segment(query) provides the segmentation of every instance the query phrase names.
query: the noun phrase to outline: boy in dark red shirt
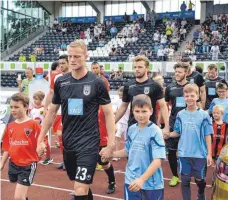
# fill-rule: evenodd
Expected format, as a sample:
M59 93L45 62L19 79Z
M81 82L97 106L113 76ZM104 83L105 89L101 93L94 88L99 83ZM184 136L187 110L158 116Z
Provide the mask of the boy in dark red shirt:
M39 135L40 131L40 125L36 121L29 118L26 113L28 109L29 103L29 98L25 94L21 93L15 93L11 98L10 107L11 105L11 112L15 120L7 125L3 138L2 152L4 151L1 162L0 166L0 170L3 169L8 158L10 156L9 165L9 169L8 173L10 182L18 182L15 190L14 199L24 199L28 200L27 195L28 188L32 183L36 171L37 165L39 158L36 152L37 143L37 139Z
M212 111L214 121L213 122L213 128L214 132L212 136L212 157L214 162L213 165L215 165L216 161L220 154L220 152L223 147L226 143L227 135L227 125L222 119L224 111L224 108L220 105L215 105L213 108L213 113Z

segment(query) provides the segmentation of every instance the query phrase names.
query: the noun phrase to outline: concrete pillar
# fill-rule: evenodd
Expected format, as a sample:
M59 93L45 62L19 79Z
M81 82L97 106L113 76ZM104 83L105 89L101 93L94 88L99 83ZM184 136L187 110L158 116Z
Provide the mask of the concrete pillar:
M105 3L101 1L88 1L89 5L97 12L97 22L99 23L103 23L104 18L105 14Z
M205 21L206 17L206 2L202 1L201 2L201 10L200 23L203 23Z

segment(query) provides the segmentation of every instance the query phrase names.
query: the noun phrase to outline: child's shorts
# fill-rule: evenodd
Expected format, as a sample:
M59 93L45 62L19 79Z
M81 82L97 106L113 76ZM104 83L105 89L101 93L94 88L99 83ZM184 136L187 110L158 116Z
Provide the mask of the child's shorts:
M16 182L22 185L26 186L30 186L32 184L36 171L37 167L37 163L35 162L28 166L18 166L14 164L10 159L9 162L9 169L8 174L10 182L16 183L14 182Z
M115 135L116 137L121 138L121 137L123 134L126 141L126 135L128 127L128 124L121 123L117 123L117 131Z
M129 188L129 184L125 184L124 189L124 200L163 200L164 198L164 189L154 190L144 190L142 189L137 192L133 192L128 189Z
M206 174L207 166L207 162L206 158L193 158L183 157L179 157L179 170L182 175L190 175L190 176L201 180L205 178Z

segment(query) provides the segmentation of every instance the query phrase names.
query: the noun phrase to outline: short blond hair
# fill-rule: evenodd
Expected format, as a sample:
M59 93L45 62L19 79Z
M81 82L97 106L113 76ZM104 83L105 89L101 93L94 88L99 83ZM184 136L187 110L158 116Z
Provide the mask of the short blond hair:
M159 84L163 87L164 83L164 78L163 77L159 75L159 76L154 77L153 80Z
M194 92L198 95L196 96L199 96L199 88L196 84L192 83L191 84L187 84L184 88L184 94L187 93Z
M38 97L42 102L45 97L45 93L41 91L38 91L33 94L33 98L34 98Z
M222 112L223 115L224 111L224 108L220 105L216 105L213 107L213 111L218 110Z
M150 67L149 66L150 61L149 60L146 56L142 55L140 55L136 56L133 60L133 62L137 62L144 61L146 67Z
M71 47L72 48L77 48L78 47L82 49L86 52L87 52L87 46L84 41L85 40L79 39L77 40L76 40L70 43L67 47L67 49Z

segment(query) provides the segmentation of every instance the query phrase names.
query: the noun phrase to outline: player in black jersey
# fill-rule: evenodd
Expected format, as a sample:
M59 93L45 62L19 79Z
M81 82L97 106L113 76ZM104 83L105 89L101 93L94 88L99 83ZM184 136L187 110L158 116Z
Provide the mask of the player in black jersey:
M183 57L182 62L188 62L190 64L190 68L189 73L187 77L187 81L190 83L195 83L199 88L200 93L200 97L198 101L197 102L197 106L198 106L204 109L205 107L206 98L205 81L203 77L199 72L195 71L193 71L193 64L191 59L189 58L184 58Z
M156 121L155 115L156 111L156 102L158 102L164 121L165 125L164 132L169 132L168 107L167 109L167 107L163 96L163 92L161 86L153 80L148 78L147 71L148 73L149 67L149 61L147 57L143 56L136 56L134 59L134 72L136 79L128 82L125 84L123 94L122 103L116 114L115 119L117 123L127 110L129 103L133 104L132 103L134 97L140 94L145 94L149 96L152 102L153 109L153 113L150 120L155 123ZM128 123L128 127L136 123L136 121L134 118L133 113L131 108L131 110L130 115Z
M206 95L206 102L205 109L208 110L211 103L213 99L218 97L217 93L216 92L216 85L219 83L223 83L227 84L225 80L222 78L218 76L218 69L216 65L214 64L210 64L207 69L208 69L208 74L206 80L205 78Z
M178 63L174 65L175 75L175 82L169 84L166 89L165 92L165 100L169 106L170 102L171 104L171 111L169 119L170 131L171 132L173 131L176 118L178 112L182 110L186 107L186 104L184 98L184 94L183 89L184 91L184 86L188 84L188 82L186 79L189 69L190 65L187 63ZM169 152L168 157L169 163L173 176L170 182L169 181L169 186L173 187L177 185L180 182L177 171L177 150L179 138L170 138L165 141L166 143L166 147L168 148Z
M54 88L54 96L49 110L44 122L41 133L38 140L37 149L37 153L41 156L44 152L44 146L43 139L52 124L60 105L62 110L62 121L63 127L62 134L64 151L63 154L63 158L67 173L70 179L75 181L74 188L75 195L73 200L92 200L93 196L89 186L92 183L98 156L100 139L98 123L98 109L100 105L105 115L106 124L108 135L108 143L107 147L102 149L100 153L104 161L111 157L113 151L115 146L115 129L114 116L112 110L111 101L104 82L86 68L87 48L83 40L76 40L69 45L67 49L68 53L69 64L71 72L60 77L56 80Z

